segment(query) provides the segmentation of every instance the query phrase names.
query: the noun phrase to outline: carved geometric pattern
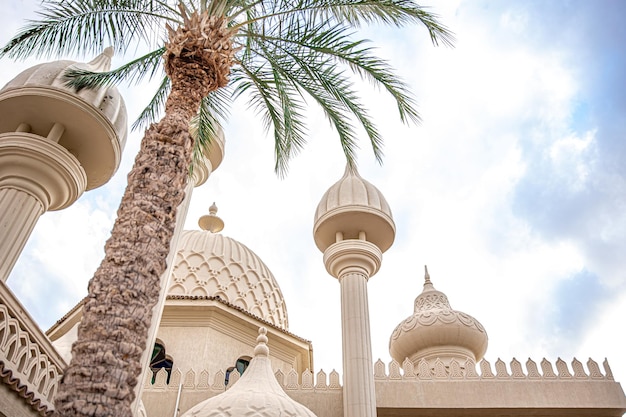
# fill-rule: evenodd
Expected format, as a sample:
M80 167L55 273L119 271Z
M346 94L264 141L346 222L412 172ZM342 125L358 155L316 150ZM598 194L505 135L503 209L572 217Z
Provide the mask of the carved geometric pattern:
M287 375L287 383L285 387L286 390L295 390L299 388L298 383L298 376L297 372L293 369L291 369L291 370Z
M194 389L195 387L195 377L196 377L194 369L190 369L185 375L184 383L183 384L183 388L188 389Z
M322 370L321 370L317 373L316 377L317 381L315 387L315 389L320 390L326 390L327 388L327 377L326 373Z
M308 368L303 372L302 377L302 384L301 388L304 389L313 389L313 375L311 371Z
M168 374L165 368L161 368L157 373L154 385L154 388L165 388L167 384L167 380Z
M176 387L178 387L182 378L182 372L177 368L172 372L170 380L170 384Z
M440 360L442 359L437 358L434 365L434 377L438 379L443 379L448 377L445 364Z
M595 361L590 358L588 359L587 366L588 368L590 373L590 377L593 379L603 379L604 377L600 371L599 365Z
M572 376L568 369L566 362L564 361L559 357L556 362L556 366L559 378L564 379L572 378Z
M229 382L227 386L226 385L226 389L228 389L232 388L241 377L241 373L240 375L239 372L235 370L233 370L229 375Z
M603 366L605 371L605 375L606 379L610 380L614 380L613 374L608 362L608 361L605 357L605 359L603 362Z
M512 377L516 379L522 379L526 378L526 376L523 371L521 363L515 358L513 358L510 364Z
M278 369L275 373L275 377L277 381L281 387L284 387L285 383L285 377L283 372L281 371L283 370Z
M414 365L412 361L407 358L405 358L404 363L403 361L402 367L404 371L404 376L403 374L404 379L412 379L416 377L416 375L414 369Z
M574 377L578 379L588 379L588 376L585 371L583 365L578 359L574 358L572 362L572 368L574 372Z
M480 377L476 371L476 365L473 360L467 359L465 363L465 368L466 378L469 379L476 379Z
M486 379L493 379L494 375L492 371L490 363L487 360L483 359L480 363L481 374L481 378Z
M226 387L225 384L225 372L221 370L216 373L216 374L214 378L213 383L211 387L214 390L224 391ZM201 388L200 384L198 384L198 388Z
M387 377L386 373L385 366L384 362L380 359L379 359L375 362L374 367L374 378L377 379L383 379Z
M421 359L419 363L418 364L418 377L421 379L431 379L432 377L432 372L430 367L426 361L425 359Z
M392 340L396 340L404 333L410 332L418 326L430 326L438 322L446 324L460 323L467 327L475 329L482 333L486 333L484 327L475 319L469 315L455 310L447 309L437 309L439 310L423 311L417 311L412 315L400 323L393 331L391 337Z
M552 379L556 378L556 374L554 372L552 365L547 359L543 358L541 362L541 366L542 370L543 378L550 379Z
M393 360L392 360L389 365L389 378L394 380L398 380L402 379L402 376L400 372L400 366L397 361Z
M12 378L19 380L20 385L31 395L34 403L40 402L40 409L46 408L50 411L54 410L52 399L56 392L58 384L62 374L61 369L43 352L41 347L31 337L27 329L22 327L18 319L12 316L5 304L0 304L0 371L4 368L5 372L9 371Z
M495 363L496 374L497 378L501 379L504 378L509 378L510 376L507 371L506 366L506 364L499 357Z
M533 360L529 358L526 363L526 366L528 374L528 378L534 379L538 379L542 376L539 374L537 365Z
M340 378L338 373L336 370L332 370L329 376L329 389L341 389Z
M460 365L456 359L452 359L450 363L449 368L450 378L455 379L462 379L463 377L463 371Z
M258 256L243 244L225 236L204 231L184 231L181 236L179 247L172 274L172 282L167 294L176 295L217 296L224 300L281 328L288 329L288 321L286 308L281 290L271 272Z
M208 371L204 370L200 373L197 388L200 389L204 389L209 387L209 382L208 384L209 379L209 375Z

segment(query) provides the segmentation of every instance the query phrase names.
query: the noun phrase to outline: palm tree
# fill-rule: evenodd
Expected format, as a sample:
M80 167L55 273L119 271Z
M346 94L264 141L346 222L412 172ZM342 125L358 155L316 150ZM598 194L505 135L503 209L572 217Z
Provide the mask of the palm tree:
M162 63L166 76L155 95L140 116L134 127L148 126L132 169L111 235L105 246L105 257L90 283L77 342L73 345L71 362L66 370L55 401L56 412L64 416L130 416L135 387L141 372L140 359L145 348L153 308L159 297L159 279L165 270L176 218L176 209L183 199L196 137L201 148L211 140L217 126L227 118L230 101L246 96L274 134L276 171L284 176L288 160L306 143L305 102L308 98L320 106L338 134L349 166L355 166L356 124L365 130L377 159L382 158L381 137L351 83L351 74L367 79L394 97L402 122L420 120L406 86L398 80L388 64L375 56L367 42L356 37L359 25L373 23L400 26L417 23L425 25L434 44L452 42L452 34L437 21L437 17L410 0L182 0L173 5L164 0L43 0L39 21L32 21L0 51L0 57L55 56L98 53L109 42L119 53L138 43L155 49L114 70L99 74L78 71L68 74L68 83L78 88L90 88L124 81L140 82L144 76L158 76ZM194 121L196 134L190 135L190 121ZM163 119L155 121L164 107Z

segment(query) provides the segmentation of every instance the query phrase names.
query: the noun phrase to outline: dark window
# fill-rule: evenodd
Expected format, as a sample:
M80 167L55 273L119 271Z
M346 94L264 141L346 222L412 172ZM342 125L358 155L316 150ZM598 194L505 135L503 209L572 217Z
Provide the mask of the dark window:
M237 360L235 366L227 368L225 375L225 385L227 386L229 382L230 375L233 370L237 370L237 371L240 375L244 375L243 374L249 365L250 361L250 360L243 357Z
M153 375L151 381L153 385L155 381L157 373L163 368L167 371L167 378L166 382L169 384L171 376L173 364L172 358L166 355L165 348L163 345L157 342L154 346L151 359L150 366Z

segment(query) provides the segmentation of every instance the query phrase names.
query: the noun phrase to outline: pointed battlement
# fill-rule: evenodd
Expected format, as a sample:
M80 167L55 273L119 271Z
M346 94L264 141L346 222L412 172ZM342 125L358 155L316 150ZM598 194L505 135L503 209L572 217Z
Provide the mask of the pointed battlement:
M563 359L558 358L554 365L545 358L538 363L529 358L524 365L513 357L508 366L502 359L498 358L493 369L490 362L484 359L477 364L470 360L461 363L453 359L447 367L442 360L437 359L433 366L429 366L428 362L423 359L416 366L406 358L402 365L393 359L388 366L388 372L384 363L379 359L374 366L374 376L377 381L394 380L408 381L413 380L541 380L580 380L614 380L611 369L606 359L601 363L605 373L602 372L598 363L589 357L586 363L586 369L581 361L575 358L571 361L571 369Z

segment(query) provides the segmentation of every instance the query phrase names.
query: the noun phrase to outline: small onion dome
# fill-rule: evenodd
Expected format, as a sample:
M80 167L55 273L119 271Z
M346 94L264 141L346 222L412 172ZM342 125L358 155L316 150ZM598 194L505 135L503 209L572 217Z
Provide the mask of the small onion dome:
M416 366L420 360L425 359L430 365L439 357L447 366L451 360L456 359L462 366L468 358L475 363L481 360L487 349L488 339L485 329L476 319L469 315L452 309L446 295L434 288L426 268L424 288L421 294L415 299L414 314L406 319L397 326L391 335L389 347L391 357L401 364L408 357Z
M185 230L181 233L170 284L167 295L202 296L219 297L223 300L265 320L270 323L288 331L288 318L286 305L280 288L272 273L262 260L250 249L236 240L218 233L225 225L217 215L217 207L213 204L208 215L200 217L199 225L204 230L196 231Z
M72 88L65 85L65 74L67 70L78 69L100 72L109 70L113 53L112 47L108 49L88 63L77 63L73 61L61 60L37 65L25 70L4 86L0 93L0 133L15 132L18 126L25 124L29 126L28 132L45 138L53 125L61 125L64 129L58 143L76 157L87 175L87 190L93 189L107 182L118 168L127 135L127 115L124 102L118 90L114 86L95 89L83 89L77 92Z
M293 400L287 395L279 384L272 370L267 343L266 329L261 327L254 352L254 356L246 370L241 377L233 386L223 393L208 399L198 404L182 415L184 417L235 416L246 416L251 415L269 417L283 417L287 416L310 417L317 417L314 413L303 405Z
M358 239L360 232L365 232L365 239L374 244L384 253L393 243L395 236L395 226L390 208L382 193L374 186L359 175L356 168L352 169L347 165L344 175L338 182L331 186L323 196L316 210L314 222L314 237L317 247L323 252L336 241L337 232L341 232L344 239Z

